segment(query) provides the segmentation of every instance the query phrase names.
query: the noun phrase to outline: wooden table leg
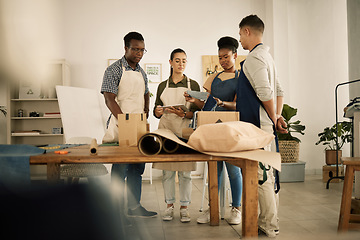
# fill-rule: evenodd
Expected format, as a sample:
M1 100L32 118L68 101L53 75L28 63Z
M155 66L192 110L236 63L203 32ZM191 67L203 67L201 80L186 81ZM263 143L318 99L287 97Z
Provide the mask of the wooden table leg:
M351 208L351 201L353 188L354 170L353 166L347 164L346 169L345 177L344 181L342 198L341 203L339 220L338 229L339 232L343 231L347 231L349 227L350 214Z
M242 197L243 201L242 210L242 238L253 237L258 237L258 172L258 162L250 160L246 160L242 169L243 179L243 193Z
M209 179L208 183L209 195L210 215L210 225L213 226L218 226L219 224L219 215L218 194L218 190L217 169L217 162L215 161L209 161L208 164L208 175Z
M242 208L242 238L249 238L258 236L258 172L257 174L258 168L258 161L247 160L241 159L243 160L233 161L235 160L226 161L234 165L241 167L242 171L243 181Z
M56 163L47 163L47 179L48 183L54 184L52 183L58 183L60 179L60 164Z

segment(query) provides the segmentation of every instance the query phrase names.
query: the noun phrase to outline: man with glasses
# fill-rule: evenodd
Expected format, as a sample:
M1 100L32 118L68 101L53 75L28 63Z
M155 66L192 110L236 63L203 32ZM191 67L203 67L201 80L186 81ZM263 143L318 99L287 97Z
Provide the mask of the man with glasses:
M125 51L125 55L107 68L104 74L101 92L104 96L106 105L111 112L107 125L107 130L102 142L117 142L118 138L117 115L124 113L146 113L148 116L149 108L149 97L148 80L146 74L139 64L140 61L146 52L144 40L143 36L139 33L135 32L130 32L124 37ZM113 164L111 173L112 181L119 180L123 188L126 179L126 184L128 205L127 216L142 217L153 217L157 216L157 212L148 211L140 205L141 193L142 177L145 167L145 163L140 163L136 164Z

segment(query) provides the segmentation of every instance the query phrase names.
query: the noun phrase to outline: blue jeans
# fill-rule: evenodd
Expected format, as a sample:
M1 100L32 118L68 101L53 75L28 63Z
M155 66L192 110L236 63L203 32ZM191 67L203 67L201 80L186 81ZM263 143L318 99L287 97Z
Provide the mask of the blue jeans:
M225 163L228 173L230 184L232 196L232 206L235 207L239 207L241 206L242 188L242 177L241 168L238 167L231 164L227 162L225 162ZM218 190L219 190L221 183L223 171L223 165L224 167L223 161L218 161L217 163L218 177Z
M121 183L121 186L125 186L125 178L127 179L126 182L127 196L128 204L128 208L134 209L140 205L141 194L142 180L142 175L144 171L145 167L145 163L139 163L137 164L113 164L111 172L111 176L112 180L119 179Z

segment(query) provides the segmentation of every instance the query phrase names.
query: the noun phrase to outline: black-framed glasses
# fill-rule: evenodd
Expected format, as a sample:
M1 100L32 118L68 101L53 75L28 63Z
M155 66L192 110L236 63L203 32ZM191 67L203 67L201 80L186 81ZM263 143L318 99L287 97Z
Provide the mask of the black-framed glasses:
M144 48L142 49L138 48L134 48L130 47L130 49L137 53L141 52L142 53L144 54L148 51Z

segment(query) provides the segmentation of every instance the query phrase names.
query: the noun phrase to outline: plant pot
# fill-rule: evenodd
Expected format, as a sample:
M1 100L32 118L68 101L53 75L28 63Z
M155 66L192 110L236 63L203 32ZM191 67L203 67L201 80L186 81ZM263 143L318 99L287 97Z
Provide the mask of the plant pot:
M287 140L280 140L279 143L279 150L281 157L281 161L282 163L293 162L298 162L299 158L299 142L295 141Z
M325 153L325 160L327 165L335 165L336 163L336 150L326 150ZM342 164L341 161L342 154L342 150L338 150L338 164Z

